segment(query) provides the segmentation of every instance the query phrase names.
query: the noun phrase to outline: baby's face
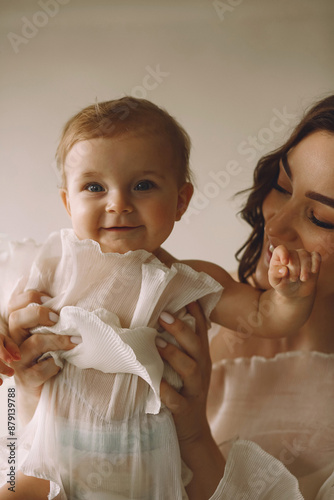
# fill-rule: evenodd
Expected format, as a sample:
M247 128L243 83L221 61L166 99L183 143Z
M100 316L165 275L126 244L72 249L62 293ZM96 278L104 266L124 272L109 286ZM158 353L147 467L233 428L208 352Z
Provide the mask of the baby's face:
M172 231L175 221L180 219L186 209L192 195L192 186L188 183L179 187L172 149L164 138L156 136L127 134L120 137L110 138L96 138L76 143L67 156L65 168L66 178L66 189L61 190L62 199L71 218L74 231L79 239L93 239L99 243L103 252L125 253L131 250L144 249L152 253L156 252Z

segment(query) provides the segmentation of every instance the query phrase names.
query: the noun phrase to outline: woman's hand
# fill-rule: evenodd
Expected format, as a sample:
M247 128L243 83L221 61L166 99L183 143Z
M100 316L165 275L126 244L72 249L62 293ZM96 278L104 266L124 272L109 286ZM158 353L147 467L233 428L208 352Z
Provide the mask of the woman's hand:
M47 326L54 325L58 320L58 315L51 310L42 306L42 304L51 298L42 293L34 290L29 290L19 294L13 295L8 305L9 323L9 335L19 347L30 335L30 329L39 325Z
M42 293L35 291L28 291L12 297L9 306L9 336L19 347L21 356L20 360L11 362L10 366L14 369L16 386L18 391L20 418L24 424L31 419L37 406L42 388L45 382L58 373L60 369L51 357L38 363L37 361L45 352L60 350L68 350L75 347L76 343L71 341L71 337L51 334L30 334L29 329L40 325L50 326L56 323L58 316L51 310L41 305L49 298Z
M187 492L191 500L209 498L213 493L223 475L225 462L212 436L206 416L206 406L211 370L211 361L209 351L206 322L200 307L197 303L193 303L188 306L188 312L196 319L196 330L194 331L186 324L164 312L159 320L165 330L172 334L185 352L159 338L157 346L160 354L183 379L183 388L179 393L163 380L160 388L162 402L169 408L173 415L179 440L182 458L193 473L193 479L187 488Z
M162 380L160 391L162 401L173 413L178 435L180 441L192 441L201 436L206 419L206 404L211 372L211 362L208 343L206 321L200 307L197 303L193 303L188 306L188 312L196 319L196 331L192 330L187 324L165 313L160 317L160 322L164 329L174 336L176 340L185 352L174 345L165 343L162 339L158 338L158 349L161 355L183 379L183 388L179 393L169 385L166 381Z
M9 377L14 376L14 369L7 365L12 362L21 358L20 351L18 347L8 335L0 334L0 386L3 382L1 375L5 375Z

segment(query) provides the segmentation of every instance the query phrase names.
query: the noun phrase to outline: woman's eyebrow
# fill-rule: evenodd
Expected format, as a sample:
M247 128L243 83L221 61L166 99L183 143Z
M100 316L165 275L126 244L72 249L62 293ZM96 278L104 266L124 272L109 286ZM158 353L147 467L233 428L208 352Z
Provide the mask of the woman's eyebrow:
M304 195L308 198L317 201L330 207L334 208L334 199L318 193L312 191L309 191Z

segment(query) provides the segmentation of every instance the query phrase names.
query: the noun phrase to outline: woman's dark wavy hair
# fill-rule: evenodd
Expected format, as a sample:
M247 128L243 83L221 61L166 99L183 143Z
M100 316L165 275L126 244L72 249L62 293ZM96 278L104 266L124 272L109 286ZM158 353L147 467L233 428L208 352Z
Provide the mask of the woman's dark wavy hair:
M236 252L235 256L239 263L238 273L240 282L246 282L254 273L262 250L264 230L264 220L262 212L262 205L264 200L272 188L277 178L279 169L279 162L287 153L307 136L313 132L318 131L327 131L334 134L334 95L331 95L318 102L309 109L299 123L295 128L290 137L282 147L266 155L259 160L254 171L253 181L253 185L244 208L240 211L239 215L252 227L252 231L249 237L242 247Z

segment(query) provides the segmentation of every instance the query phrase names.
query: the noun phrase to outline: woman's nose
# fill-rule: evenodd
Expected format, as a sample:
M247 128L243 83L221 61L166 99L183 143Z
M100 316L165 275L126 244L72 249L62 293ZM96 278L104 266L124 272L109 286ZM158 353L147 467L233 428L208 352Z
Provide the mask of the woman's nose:
M273 238L277 238L284 241L292 241L298 237L298 230L296 226L296 216L292 211L285 208L280 209L272 212L265 217L265 231L267 235Z
M131 203L130 198L127 194L121 191L112 191L109 195L105 209L108 212L114 212L118 214L125 213L129 213L133 211L133 207Z

